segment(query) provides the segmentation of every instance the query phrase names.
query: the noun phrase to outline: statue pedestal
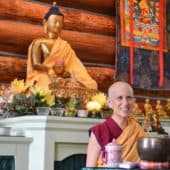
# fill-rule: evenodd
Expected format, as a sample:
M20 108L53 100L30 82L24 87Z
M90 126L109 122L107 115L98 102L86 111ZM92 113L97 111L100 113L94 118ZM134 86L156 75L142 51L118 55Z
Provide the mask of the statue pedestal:
M56 87L54 83L52 87L52 84L50 88L51 89L56 96L56 97L61 96L65 97L63 98L68 98L74 95L77 98L81 99L81 101L86 101L90 100L92 96L93 96L100 91L97 90L84 88L78 87L71 87L73 88L67 87L57 86L56 84Z

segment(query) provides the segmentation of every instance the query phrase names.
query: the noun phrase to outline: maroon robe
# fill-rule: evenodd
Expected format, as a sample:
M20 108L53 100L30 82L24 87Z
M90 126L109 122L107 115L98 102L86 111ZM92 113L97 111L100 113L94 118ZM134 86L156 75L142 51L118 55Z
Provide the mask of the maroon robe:
M90 135L92 131L95 136L98 142L101 147L102 150L104 150L105 145L112 141L113 138L116 139L121 135L122 131L122 130L114 120L110 117L111 118L106 119L104 122L94 126L89 130L90 133Z

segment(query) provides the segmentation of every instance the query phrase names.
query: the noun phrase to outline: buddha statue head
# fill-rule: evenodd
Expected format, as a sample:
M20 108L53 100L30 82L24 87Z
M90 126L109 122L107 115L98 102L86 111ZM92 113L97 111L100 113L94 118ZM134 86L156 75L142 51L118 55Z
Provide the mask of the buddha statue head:
M64 16L60 11L58 7L56 6L56 2L53 2L53 4L51 8L49 10L45 15L43 21L44 31L48 36L48 37L53 39L57 38L60 34L63 27L64 17Z

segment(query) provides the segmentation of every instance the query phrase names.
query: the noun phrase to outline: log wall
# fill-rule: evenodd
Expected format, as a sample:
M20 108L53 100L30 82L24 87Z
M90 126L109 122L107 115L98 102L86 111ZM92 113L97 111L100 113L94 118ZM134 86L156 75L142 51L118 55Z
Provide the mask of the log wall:
M61 11L65 16L64 27L62 34L62 38L69 42L82 62L84 63L91 76L97 81L100 90L106 92L110 84L114 81L115 49L115 34L116 30L115 17L115 0L57 0L57 2ZM33 39L46 36L44 35L42 25L42 19L44 15L48 10L53 1L54 0L4 0L6 1L1 0L0 3L0 78L1 76L0 83L8 83L15 78L24 79L26 76L26 68L27 52L29 44L31 43ZM135 92L140 99L144 99L148 96L152 99L156 100L158 96L162 96L164 101L170 96L170 92L165 94L162 90L157 92L139 89L135 89ZM170 14L168 14L168 21L170 21ZM168 42L170 38L168 35Z
M100 1L92 0L88 1L84 0L79 1L75 0L68 1L64 0L59 0L58 4L61 11L65 16L64 27L62 34L62 38L69 42L82 62L86 65L87 69L91 75L97 82L100 90L105 91L114 80L114 76L115 36L115 23L114 8L114 0L107 0L106 4L99 0ZM52 1L42 1L12 0L7 0L5 1L0 1L0 63L1 67L0 71L1 79L1 83L12 81L14 77L21 78L26 78L26 64L28 47L32 40L39 37L44 37L42 23L42 19L52 3ZM21 60L23 63L23 67L19 67ZM11 63L16 65L11 68ZM103 81L108 83L103 84ZM104 9L102 6L104 3ZM8 71L4 70L8 69Z

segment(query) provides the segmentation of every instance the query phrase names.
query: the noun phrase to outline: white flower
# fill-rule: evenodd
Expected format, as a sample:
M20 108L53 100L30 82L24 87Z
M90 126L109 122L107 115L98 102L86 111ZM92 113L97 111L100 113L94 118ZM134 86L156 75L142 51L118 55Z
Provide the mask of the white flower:
M102 107L98 102L94 101L89 101L86 106L87 110L92 111L100 111Z

